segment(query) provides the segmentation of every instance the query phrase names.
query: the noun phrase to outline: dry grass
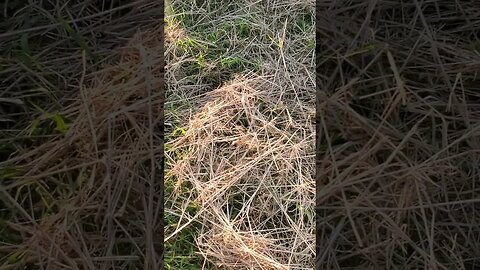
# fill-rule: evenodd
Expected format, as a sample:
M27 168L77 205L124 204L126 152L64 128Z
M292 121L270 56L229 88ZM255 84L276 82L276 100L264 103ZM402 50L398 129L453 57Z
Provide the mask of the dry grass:
M238 1L225 4L217 1L192 1L172 1L173 11L167 16L166 65L166 107L173 106L174 110L166 110L167 133L173 134L166 145L166 186L173 186L165 200L166 214L177 218L166 228L167 254L183 254L178 252L169 252L169 242L179 241L181 233L194 229L198 255L185 252L187 256L201 256L206 259L205 269L312 269L314 261L314 115L314 26L313 3L308 1L268 1L264 2ZM225 65L229 58L235 65Z
M317 264L323 269L382 269L477 269L479 265L480 229L479 202L479 116L478 73L480 66L480 57L474 45L478 43L478 1L324 1L319 3L317 31L318 44L317 77L319 92L317 103L317 155L318 159L317 176Z
M40 17L40 28L20 28L28 14L20 20L1 23L0 27L13 28L37 35L50 33L39 47L29 52L23 38L22 49L32 57L1 56L9 67L1 71L2 117L1 149L8 160L0 162L0 201L1 269L158 269L161 264L161 247L165 241L167 266L177 269L312 269L314 254L319 269L477 269L480 257L479 178L480 127L478 73L480 67L477 1L318 1L317 52L313 52L313 1L173 1L170 5L175 8L167 17L165 130L166 134L165 229L161 221L162 194L158 180L162 172L162 64L162 25L149 23L124 48L107 55L109 43L98 43L98 57L113 56L106 61L95 61L72 43L73 36L47 13ZM103 28L96 10L87 5L72 5L82 20L92 23L95 31ZM317 129L314 134L314 55L317 59ZM71 23L90 45L97 41L84 25ZM131 23L112 20L104 28L124 33ZM44 87L60 97L32 96L30 90ZM313 205L314 187L316 192L316 251L313 247L314 223ZM19 32L2 36L1 46L18 39ZM148 2L131 20L148 17ZM316 132L317 179L314 185L314 137ZM37 113L28 102L41 103L45 113ZM41 45L60 32L50 50ZM35 135L38 117L46 134ZM65 9L57 12L71 19ZM29 5L28 11L38 9L38 5Z
M167 227L166 247L173 247L196 225L200 224L197 243L187 242L193 248L195 244L213 268L305 269L313 264L313 58L313 7L310 2L275 1L263 3L249 1L229 3L193 1L185 2L178 1L171 4L190 8L173 22L169 30L177 27L178 32L167 31L166 70L168 99L165 103L168 146L166 189L170 189L166 201L168 218L182 216ZM155 15L152 2L144 1L139 12L125 20L145 18L145 27L125 47L106 54L109 44L95 44L96 31L109 35L130 24L115 21L101 27L96 11L89 6L75 5L78 20L71 14L73 31L64 25L68 41L77 41L84 53L76 47L69 66L55 65L54 77L32 69L24 79L40 78L62 96L57 105L47 101L39 107L44 110L38 124L29 113L8 115L22 120L21 124L11 126L9 131L32 139L40 124L46 134L32 145L23 146L8 153L8 160L3 162L1 196L3 216L0 231L5 238L0 249L3 268L72 269L159 269L163 239L161 216L162 194L160 190L162 143L162 65L161 26L150 23L150 17ZM188 166L195 171L206 169L207 157L213 159L210 185L189 179ZM35 50L33 58L43 64L50 61L67 41L61 40L43 54ZM21 28L19 32L7 36L13 39L23 32L33 33L37 30L54 31L63 24L47 22L39 28ZM4 72L16 87L24 86L14 78L26 67L18 63ZM220 21L225 23L209 40L202 40L203 34L214 29ZM238 140L224 149L213 143L219 139ZM174 269L197 269L202 266L174 264ZM4 87L9 102L17 102L8 85ZM172 131L187 127L185 135L178 138ZM288 28L288 20L301 24L297 30ZM93 59L86 45L96 49ZM235 78L237 73L250 73L251 69L256 72ZM62 84L53 80L66 77ZM275 14L270 20L265 20L267 14ZM190 149L200 156L189 156ZM222 175L222 170L230 171L230 175ZM93 16L82 14L83 9ZM186 256L200 256L189 252ZM222 125L233 130L222 130Z
M88 65L86 54L83 55L83 71L79 76L79 93L56 114L70 120L63 135L58 132L32 149L17 153L1 164L3 168L14 168L14 174L2 179L0 195L4 211L8 210L6 219L2 221L2 242L0 249L2 269L85 269L160 269L163 246L163 224L160 213L162 204L161 184L158 180L161 176L162 139L163 129L162 117L163 93L161 86L163 82L162 43L162 24L133 36L127 44L114 50L115 57L111 64L104 63L103 70L87 73Z
M284 105L279 102L281 93L267 78L240 78L206 95L203 108L190 119L185 135L169 143L170 150L165 154L170 167L167 179L175 179L174 185L179 187L183 185L192 186L189 198L177 198L174 193L165 200L181 202L182 209L171 209L182 214L182 220L172 232L166 234L167 240L193 220L204 225L197 243L202 254L219 265L245 269L306 269L313 262L314 242L314 220L313 207L314 185L313 181L314 169L313 121L314 115L313 106L301 103ZM200 208L194 217L187 215L185 209L192 201Z

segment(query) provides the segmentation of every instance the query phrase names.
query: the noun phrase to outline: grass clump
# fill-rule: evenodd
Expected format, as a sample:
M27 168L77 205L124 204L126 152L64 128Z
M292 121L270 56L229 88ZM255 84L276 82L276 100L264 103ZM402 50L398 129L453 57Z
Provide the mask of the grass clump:
M475 2L466 0L453 3L448 1L374 2L354 1L320 5L317 28L317 82L319 87L317 120L317 155L319 162L317 169L317 214L319 221L317 228L317 265L323 269L373 268L377 269L473 269L479 266L478 253L479 240L477 187L479 178L475 168L478 158L478 97L477 93L479 57L467 47L479 38L474 32L478 32Z
M209 93L205 98L203 109L192 117L185 135L170 142L172 149L182 149L187 146L192 148L192 152L180 158L175 157L167 150L167 163L171 166L169 170L175 177L177 183L189 183L192 187L189 192L190 196L179 200L172 199L172 202L194 202L198 204L200 213L192 215L183 209L180 213L186 216L185 225L193 219L203 225L197 243L199 250L211 263L228 267L255 267L300 268L313 262L311 253L305 251L313 239L311 234L314 222L313 218L305 220L305 209L313 207L309 195L313 165L308 153L314 149L309 138L297 139L290 138L293 134L313 127L307 123L288 123L288 115L298 119L303 112L312 117L313 108L306 105L286 108L279 114L270 114L269 109L273 107L279 95L266 79L238 78L230 84ZM289 201L299 199L304 207L288 212ZM258 111L260 99L267 104L265 110ZM244 115L244 123L235 120L235 115ZM301 189L294 190L297 181L303 184ZM276 159L276 168L268 161ZM249 251L244 251L241 245L248 245ZM204 172L208 177L202 177L196 172ZM297 239L297 244L292 246L293 239ZM302 171L296 173L292 166ZM178 232L173 232L171 237L175 237ZM296 177L286 177L293 173ZM220 145L212 142L225 142Z
M160 172L161 140L158 135L161 125L145 108L150 108L154 115L159 115L163 98L158 86L163 78L161 56L161 26L157 20L162 17L162 5L148 1L70 1L66 3L51 1L8 1L3 3L0 37L1 58L0 82L0 224L0 269L160 269L163 238L163 227L159 212L162 194L156 181ZM135 33L139 28L147 27L150 31Z
M304 269L313 267L313 171L313 129L312 120L314 103L313 56L314 33L313 26L313 4L304 2L286 3L288 1L253 3L245 1L227 3L220 1L171 1L167 18L166 39L166 102L173 109L166 111L167 134L171 134L166 144L166 180L177 186L186 185L191 187L185 190L172 189L166 209L177 216L177 229L166 232L166 247L181 260L190 260L199 269ZM174 246L179 235L193 235L195 240L183 254ZM193 202L199 210L192 214L186 209ZM292 22L298 20L299 28L293 30L285 20ZM295 200L301 205L291 210ZM270 160L276 161L275 168Z

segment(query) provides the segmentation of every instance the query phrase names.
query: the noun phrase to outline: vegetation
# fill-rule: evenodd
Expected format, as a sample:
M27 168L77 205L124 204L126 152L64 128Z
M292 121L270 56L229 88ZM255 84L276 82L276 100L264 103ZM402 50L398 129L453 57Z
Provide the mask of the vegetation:
M187 0L155 1L148 0L28 1L11 0L0 3L0 269L235 269L313 269L315 261L319 269L478 269L479 259L479 102L480 45L478 6L475 0L439 1L317 1L316 14L312 0L222 1Z
M157 88L145 94L140 92L148 84L155 86L163 75L152 68L152 77L145 78L145 55L157 50L161 44L145 44L149 39L136 31L143 28L158 36L152 29L160 29L163 5L150 1L4 1L0 5L2 19L0 23L0 235L0 269L159 269L163 240L163 229L158 217L161 200L159 185L153 177L159 177L161 149L145 145L145 135L161 130L157 121L140 114L145 103L159 104ZM161 56L149 58L153 65Z
M319 92L317 103L317 139L319 163L317 178L317 244L317 263L323 269L350 269L354 268L393 269L476 269L479 264L478 248L479 242L478 187L478 83L479 53L470 46L478 40L478 2L468 1L355 1L320 2L317 25L317 85Z
M223 2L219 1L171 1L167 8L166 49L166 120L167 134L166 149L166 211L175 216L166 228L166 254L173 269L311 269L314 262L313 168L314 132L313 126L314 106L314 5L306 1L265 1L252 4L248 1ZM273 159L277 163L274 168L271 163Z

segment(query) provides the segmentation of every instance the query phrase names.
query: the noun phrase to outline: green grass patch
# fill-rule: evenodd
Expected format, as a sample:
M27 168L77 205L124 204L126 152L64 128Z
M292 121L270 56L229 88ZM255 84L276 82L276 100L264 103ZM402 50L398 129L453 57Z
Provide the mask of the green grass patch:
M260 30L246 18L238 18L220 22L214 21L210 23L205 21L199 14L188 13L188 6L177 3L177 6L171 6L167 8L169 16L166 20L168 25L172 26L177 24L186 31L187 37L177 41L177 48L180 56L184 57L189 60L182 63L181 70L186 72L186 78L189 78L192 83L200 81L214 88L231 79L236 74L250 71L259 72L261 68L261 64L254 61L248 60L243 56L232 53L232 48L238 46L237 42L247 42L260 34ZM219 7L218 14L223 14L220 10L226 10L226 7ZM233 5L226 5L229 9Z
M201 269L201 265L203 264L203 258L197 253L198 249L194 243L198 235L198 231L200 227L200 224L194 222L180 232L174 237L165 243L165 265L166 269L181 269L194 270ZM172 193L174 192L176 180L167 174L165 182L165 198L169 198ZM167 228L175 228L180 220L179 217L170 213L166 212L164 218ZM192 202L185 208L186 214L191 216L195 215L199 209L199 207L196 203ZM191 192L192 188L190 184L186 183L179 187L176 192L186 196Z

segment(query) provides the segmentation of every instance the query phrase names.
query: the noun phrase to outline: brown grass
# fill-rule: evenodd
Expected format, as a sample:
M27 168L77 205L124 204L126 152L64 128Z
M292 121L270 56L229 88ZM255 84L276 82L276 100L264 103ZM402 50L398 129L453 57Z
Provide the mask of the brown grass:
M179 240L179 235L198 224L194 246L212 269L312 269L314 254L319 269L477 269L479 264L479 154L480 150L478 76L480 59L478 45L478 4L474 1L319 1L317 19L317 118L313 119L314 96L312 25L299 30L289 28L299 17L313 13L313 1L245 1L224 5L211 1L186 2L189 24L174 24L167 34L166 59L166 132L169 137L166 152L166 186L172 189L165 199L166 212L179 220L165 227L165 240L160 215L163 195L160 188L163 125L161 107L164 100L159 86L163 81L161 27L156 24L138 33L128 45L113 54L118 60L99 69L89 66L85 54L75 54L76 63L64 69L69 79L55 89L74 84L77 90L57 113L70 120L67 134L50 134L36 147L20 146L1 166L0 203L9 216L0 222L2 269L33 267L48 269L158 269L161 264L160 245ZM199 31L210 31L223 23L234 25L222 37L230 57L241 59L244 70L219 69L223 62L211 55L196 73L186 70L198 60L198 52L178 49L178 41L192 38L201 44L207 44ZM18 62L5 71L10 82L25 70ZM23 123L10 129L28 138L30 130ZM314 133L317 137L317 179L314 185ZM242 37L240 29L245 21L255 34ZM35 80L46 74L30 72L21 79ZM316 232L313 210L314 187L316 191ZM19 97L10 94L1 101L17 102ZM249 72L250 61L261 66L256 72ZM177 127L185 133L179 136L171 134ZM2 87L4 94L13 87ZM181 5L183 1L173 1L172 5ZM315 232L317 247L312 247Z
M479 40L475 33L478 29L478 3L474 1L346 1L336 3L329 1L319 3L317 30L318 45L317 64L317 81L319 89L317 101L317 219L317 264L322 269L436 269L477 269L479 264L479 223L478 162L479 144L478 83L479 53L471 46Z
M35 149L12 158L7 162L25 173L1 187L2 200L18 214L6 222L9 227L21 235L22 241L17 244L5 244L0 247L0 252L10 258L11 263L5 262L5 267L35 266L50 269L117 269L129 266L144 269L159 269L163 239L163 229L159 214L161 202L159 161L163 151L161 136L162 132L161 113L163 98L160 86L163 80L161 56L157 53L162 51L161 31L136 34L127 45L117 51L118 61L97 73L81 74L79 98L59 113L68 119L72 119L67 133L46 142Z
M184 215L184 220L175 231L166 235L167 240L193 220L204 225L197 244L202 254L219 265L249 269L302 269L312 261L314 217L313 213L314 175L313 150L313 125L314 107L298 103L283 105L279 100L280 91L270 82L268 77L239 78L206 95L203 99L204 107L190 119L185 135L169 143L171 151L166 152L167 163L170 168L168 179L174 179L177 186L186 185L192 187L191 197L181 202L186 208L193 200L201 210L194 216ZM177 152L183 153L180 159Z
M172 1L172 6L178 11L166 17L174 21L182 9L189 15L182 23L172 23L166 31L168 38L166 45L166 104L179 106L172 112L166 111L167 134L180 127L185 134L170 137L166 150L166 186L174 186L170 196L166 197L166 213L178 217L178 221L166 227L166 243L178 241L183 232L198 228L195 244L199 253L208 263L201 269L312 269L314 261L314 213L313 209L314 189L314 93L315 87L313 72L314 58L312 45L313 40L313 6L311 1L239 1L220 6L217 1L207 1L202 4L185 4L181 1ZM209 53L218 51L240 60L248 66L240 70L225 70L233 75L230 79L211 82L212 73L223 72L221 61ZM198 54L188 52L178 45L190 39L208 45L209 50L203 50L206 60L205 67L196 73L188 73L187 67L196 62ZM206 40L211 33L220 35L220 40ZM259 70L254 71L246 63L259 64ZM242 28L247 28L251 35L242 34ZM294 25L304 23L298 30ZM185 256L195 256L184 252ZM221 75L215 78L228 78Z

